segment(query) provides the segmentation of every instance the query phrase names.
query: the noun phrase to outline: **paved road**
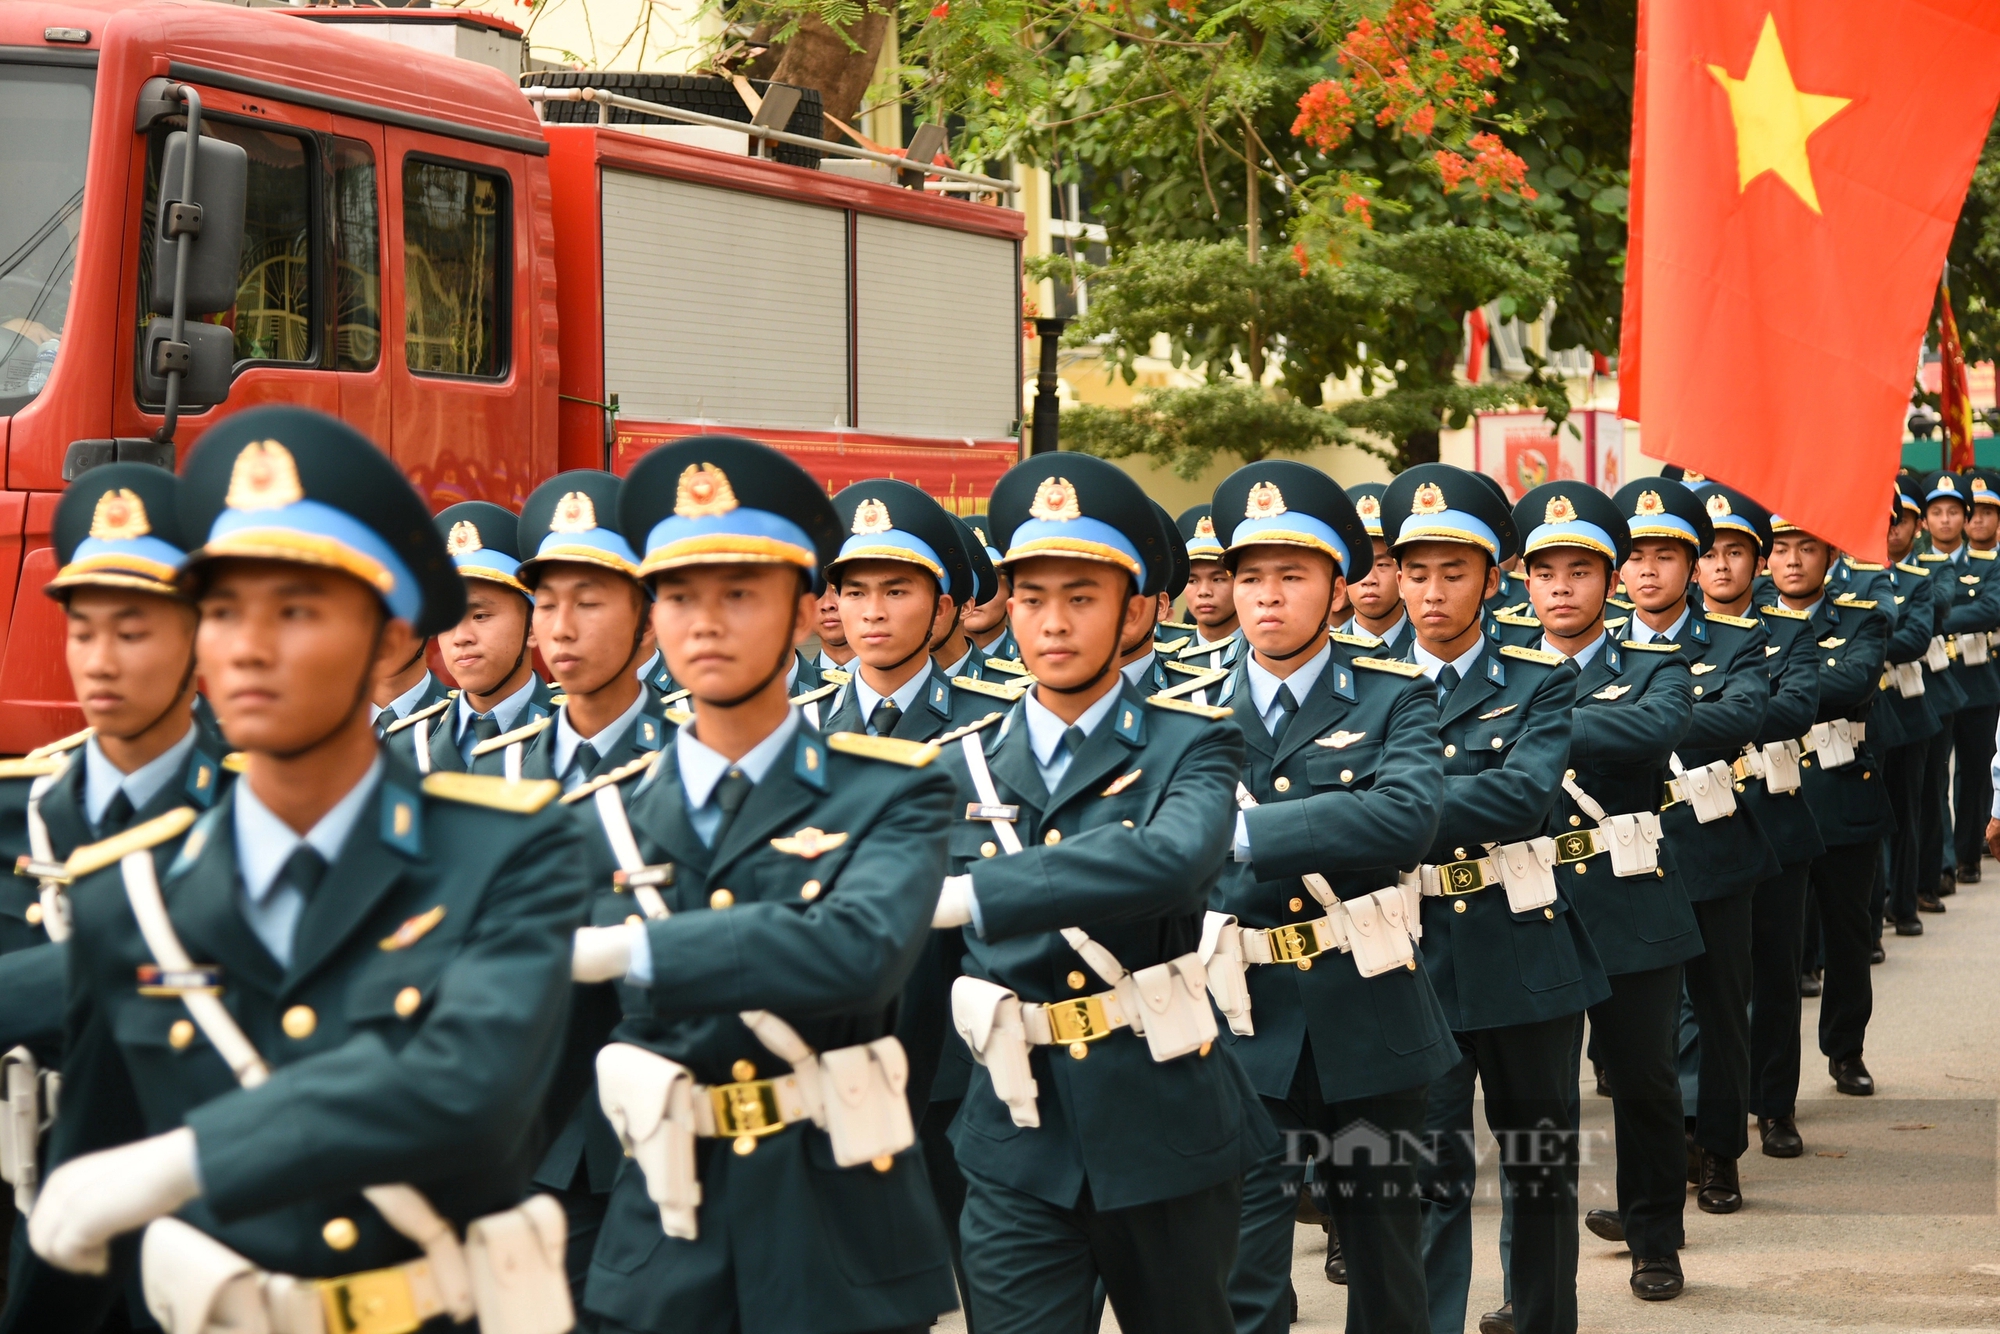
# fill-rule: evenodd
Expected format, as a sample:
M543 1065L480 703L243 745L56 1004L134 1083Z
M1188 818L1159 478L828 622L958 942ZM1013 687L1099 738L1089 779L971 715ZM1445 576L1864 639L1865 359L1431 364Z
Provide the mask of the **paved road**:
M1996 1100L2000 1100L2000 871L1988 860L1984 885L1961 888L1920 939L1888 938L1889 961L1873 970L1875 1007L1866 1056L1880 1089L1872 1099L1836 1095L1816 1045L1817 1001L1805 1001L1800 1122L1807 1155L1790 1162L1764 1158L1753 1143L1741 1166L1746 1206L1733 1216L1711 1216L1687 1205L1686 1293L1672 1303L1642 1304L1629 1294L1627 1253L1583 1233L1579 1279L1583 1330L1708 1334L1794 1334L1839 1329L1844 1334L2000 1329L2000 1208L1996 1208ZM1302 1317L1295 1334L1332 1334L1345 1328L1344 1292L1321 1277L1322 1233L1301 1227L1295 1272ZM1497 1206L1476 1212L1476 1259L1469 1328L1501 1299ZM1584 1125L1609 1143L1610 1104L1584 1089ZM1610 1181L1607 1160L1585 1174L1586 1200ZM939 1329L963 1329L954 1317Z

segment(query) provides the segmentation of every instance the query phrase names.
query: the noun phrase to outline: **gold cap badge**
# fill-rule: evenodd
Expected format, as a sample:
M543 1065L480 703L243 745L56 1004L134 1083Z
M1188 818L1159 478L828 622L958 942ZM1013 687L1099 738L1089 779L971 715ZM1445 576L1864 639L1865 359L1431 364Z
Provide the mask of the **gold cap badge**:
M1984 494L1988 492L1989 488L1984 478L1976 476L1971 479L1970 490L1976 494Z
M731 483L721 469L710 463L692 464L684 469L678 481L674 513L678 516L686 518L714 517L728 513L739 507Z
M454 523L447 537L448 554L457 556L483 550L483 544L478 530L475 524L468 520L462 520Z
M1635 508L1638 516L1650 517L1666 514L1666 508L1660 493L1647 489L1641 493L1637 500Z
M1250 519L1279 516L1288 511L1280 490L1273 482L1258 482L1249 489L1246 502L1245 517Z
M1031 517L1038 520L1057 522L1076 520L1082 517L1079 502L1073 486L1064 477L1045 479L1038 488L1029 511Z
M1417 516L1430 516L1444 513L1449 508L1441 489L1436 483L1426 482L1417 488L1412 499L1411 514Z
M564 494L557 503L549 523L550 531L560 533L581 533L590 531L598 527L594 504L589 495L581 491L572 491Z
M1199 538L1216 538L1212 517L1208 515L1198 517L1195 527L1195 536Z
M282 508L305 498L295 462L287 448L274 439L247 443L235 460L224 505L233 510L252 511Z
M151 531L143 502L135 492L125 487L103 493L96 504L89 536L101 540L130 540L146 536Z
M990 543L985 532L981 527L975 525L971 526L971 531L981 546L988 546Z
M1573 504L1567 496L1557 495L1548 501L1545 508L1544 522L1551 524L1562 524L1576 521L1578 516Z
M1729 517L1733 512L1727 498L1719 493L1712 493L1706 503L1706 509L1712 518Z
M1704 474L1690 469L1684 469L1680 480L1687 485L1697 484L1708 480Z
M1381 508L1379 498L1373 495L1365 495L1358 500L1356 504L1357 515L1365 521L1379 521L1381 514Z
M893 525L886 504L874 498L865 498L856 507L851 532L856 535L877 535L892 532Z
M1936 483L1936 489L1943 492L1955 493L1957 488L1954 477L1948 473L1940 475Z

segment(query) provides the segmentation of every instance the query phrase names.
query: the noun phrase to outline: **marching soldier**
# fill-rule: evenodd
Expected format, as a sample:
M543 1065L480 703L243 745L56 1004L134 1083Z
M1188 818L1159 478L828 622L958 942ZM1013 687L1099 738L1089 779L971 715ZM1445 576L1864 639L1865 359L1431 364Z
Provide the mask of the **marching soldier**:
M1971 503L1965 529L1966 572L1977 575L1980 590L1988 595L1988 623L1983 628L1975 622L1959 644L1961 661L1969 666L1980 656L1989 657L1985 675L1993 682L1990 702L1969 704L1953 716L1953 747L1956 761L1953 808L1953 840L1956 868L1954 877L1940 878L1938 895L1949 895L1956 884L1978 883L1984 846L1984 822L1992 800L1990 768L1995 748L1996 727L2000 725L2000 669L1990 661L1990 649L1982 655L1977 640L2000 627L2000 568L1996 568L1996 536L2000 536L2000 474L1982 468L1968 471L1964 481Z
M1888 874L1871 899L1870 928L1875 947L1879 948L1885 915L1899 935L1921 935L1924 929L1917 910L1921 834L1925 821L1921 804L1928 747L1942 730L1941 718L1948 719L1964 707L1964 696L1951 677L1940 630L1949 609L1937 605L1933 597L1939 585L1930 577L1930 568L1912 561L1922 505L1899 484L1895 491L1886 541L1892 565L1886 573L1887 588L1874 594L1875 600L1893 599L1896 625L1888 646L1888 663L1870 721L1880 724L1880 737L1870 741L1883 761L1883 779L1896 822L1889 838ZM1945 672L1933 671L1929 662L1934 642Z
M1222 694L1245 743L1232 858L1211 901L1238 924L1248 976L1248 1012L1226 1038L1288 1142L1245 1177L1241 1244L1230 1291L1239 1330L1281 1334L1288 1324L1294 1206L1306 1161L1313 1161L1347 1265L1349 1330L1426 1332L1415 1144L1422 1141L1427 1086L1457 1061L1446 1021L1415 949L1415 900L1397 884L1411 849L1427 846L1437 821L1439 781L1435 693L1415 666L1332 642L1327 611L1346 569L1372 558L1369 537L1346 494L1325 473L1293 461L1266 460L1240 469L1218 486L1213 508L1248 649ZM1362 1163L1348 1146L1358 1134L1379 1141Z
M974 590L971 601L954 605L951 626L932 647L932 661L950 679L966 677L975 680L984 680L986 656L972 640L964 625L964 616L975 607L991 600L998 594L998 576L985 549L962 519L946 512L956 532L959 549L964 552L972 574Z
M1385 656L1396 657L1404 653L1411 637L1411 623L1402 602L1394 554L1384 537L1381 498L1386 488L1377 482L1348 487L1347 492L1369 534L1374 548L1373 564L1365 576L1349 582L1349 594L1354 613L1352 620L1340 627L1345 633L1367 635L1381 641Z
M964 518L966 523L994 566L998 581L998 588L992 599L967 610L965 628L975 644L987 658L1013 662L1018 665L1019 651L1008 624L1009 578L999 549L994 542L988 516L983 513L975 513Z
M1511 1244L1505 1259L1516 1327L1539 1330L1574 1327L1578 1156L1566 1130L1572 1123L1581 1015L1608 990L1558 866L1543 866L1532 845L1548 823L1568 753L1575 671L1561 655L1495 641L1484 634L1484 602L1499 581L1498 562L1515 554L1519 540L1507 507L1466 471L1442 465L1421 465L1400 476L1377 500L1414 630L1404 655L1442 701L1437 743L1443 754L1443 797L1438 827L1419 868L1424 962L1453 1035L1453 1067L1431 1084L1425 1131L1438 1157L1422 1174L1424 1260L1431 1331L1463 1329L1472 1263L1470 1212L1475 1181L1473 1098L1475 1076L1484 1087L1488 1125L1509 1149L1501 1164L1513 1202ZM1589 851L1572 840L1554 854L1572 860Z
M408 661L387 670L371 690L371 719L378 736L386 735L391 727L427 709L436 708L449 700L449 691L428 667L427 644L420 644Z
M838 558L843 530L820 486L784 455L744 439L703 436L662 446L642 459L625 482L620 517L655 593L654 617L662 650L693 711L629 803L596 800L620 869L615 893L596 896L592 927L577 935L576 980L619 980L624 1017L597 1063L600 1102L634 1160L620 1176L592 1261L586 1304L608 1334L682 1327L815 1332L918 1329L954 1304L946 1248L914 1142L904 1085L907 1064L890 1031L898 995L923 944L942 875L951 784L930 746L889 736L821 735L786 698L792 647L812 629L819 567Z
M1121 668L1136 687L1149 694L1163 690L1201 669L1177 662L1177 654L1195 642L1192 626L1171 620L1175 590L1184 589L1191 574L1191 563L1174 519L1157 501L1147 501L1161 530L1161 541L1169 562L1164 586L1155 598L1155 622L1147 639L1130 644L1121 655Z
M212 426L189 459L179 498L183 530L202 539L180 576L201 609L196 659L225 730L246 752L245 776L204 814L186 805L71 854L70 1037L51 1176L29 1224L36 1252L74 1273L103 1273L113 1243L142 1227L146 1302L169 1329L294 1328L301 1310L351 1313L412 1331L507 1314L507 1327L551 1334L570 1326L560 1267L561 1212L544 1201L520 1203L536 1147L520 1115L541 1094L561 1037L572 933L583 905L571 824L550 805L557 786L418 771L371 733L369 683L462 615L464 590L421 501L386 455L346 425L307 410L264 406ZM504 1293L481 1275L508 1274Z
M816 624L820 650L810 664L821 685L832 679L837 684L845 684L855 653L847 643L840 618L838 589L828 584L816 608Z
M1004 536L1014 633L1037 684L1000 720L947 746L944 763L978 798L951 832L951 870L933 923L965 929L965 975L954 985L953 1022L980 1060L951 1133L968 1189L961 1223L971 1316L982 1334L1084 1327L1099 1279L1124 1330L1224 1331L1234 1328L1227 1293L1247 1164L1271 1151L1274 1138L1233 1058L1213 1045L1217 1027L1202 985L1202 912L1227 852L1243 743L1223 711L1140 694L1116 669L1120 646L1148 634L1169 563L1168 539L1136 484L1112 464L1066 453L1026 460L1000 479L992 499L993 532Z
M1185 612L1192 627L1192 640L1179 651L1177 660L1194 667L1216 671L1233 667L1241 649L1242 637L1231 591L1231 575L1220 543L1216 537L1210 504L1204 503L1185 510L1175 523L1187 557L1189 574L1184 593Z
M1603 493L1580 482L1554 482L1533 489L1515 508L1541 649L1566 655L1578 668L1569 763L1549 826L1550 836L1593 843L1594 854L1563 866L1563 876L1609 982L1611 995L1589 1008L1591 1031L1612 1094L1617 1156L1617 1224L1632 1256L1631 1290L1644 1300L1669 1300L1682 1290L1684 1131L1675 1060L1684 963L1703 948L1672 844L1660 840L1659 809L1671 775L1670 759L1686 731L1693 703L1691 674L1676 643L1615 638L1606 630L1605 611L1612 582L1630 554L1632 537L1624 512Z
M472 750L480 744L554 712L553 691L533 670L532 594L519 579L518 515L490 502L473 501L452 505L437 515L436 524L465 583L467 606L464 619L438 639L441 653L458 686L451 709L435 719L405 720L399 727L422 727L430 743L418 766L427 770L502 773L502 756L489 752L473 764Z
M641 676L642 661L653 655L649 592L637 581L637 559L616 525L620 480L605 471L577 470L559 474L535 489L524 504L520 524L520 550L534 552L522 560L515 575L534 595L534 640L565 699L555 713L516 727L473 748L473 760L499 753L507 777L556 778L566 790L662 749L666 727L661 699ZM650 675L669 674L663 665Z

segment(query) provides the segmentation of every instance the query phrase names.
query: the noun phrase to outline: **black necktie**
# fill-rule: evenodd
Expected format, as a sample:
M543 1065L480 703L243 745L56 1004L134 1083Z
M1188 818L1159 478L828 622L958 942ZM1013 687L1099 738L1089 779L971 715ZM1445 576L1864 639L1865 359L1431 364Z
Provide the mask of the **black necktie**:
M125 829L134 814L134 806L122 785L115 792L97 823L100 837L108 837Z
M301 842L288 858L280 872L279 881L297 889L309 904L328 870L328 862L310 843Z
M1062 747L1073 761L1087 741L1087 735L1080 726L1072 725L1065 730L1062 739Z
M491 713L474 715L472 724L476 745L493 739L501 735L501 729L498 721Z
M872 735L883 736L892 735L903 714L902 710L892 699L884 698L878 702L871 714L869 721L869 730Z
M1439 672L1436 679L1438 704L1442 706L1460 682L1461 676L1455 666L1447 664Z
M739 769L732 767L717 785L712 795L712 800L721 812L721 818L709 846L715 846L719 844L753 787L752 780Z
M579 743L574 754L572 767L585 781L594 777L601 758L593 745L588 741Z
M1282 742L1292 720L1298 709L1298 702L1287 684L1281 684L1277 692L1275 702L1282 713L1272 734L1274 742Z
M397 716L392 708L383 708L377 712L373 725L375 734L379 740L386 736L389 725L397 720Z

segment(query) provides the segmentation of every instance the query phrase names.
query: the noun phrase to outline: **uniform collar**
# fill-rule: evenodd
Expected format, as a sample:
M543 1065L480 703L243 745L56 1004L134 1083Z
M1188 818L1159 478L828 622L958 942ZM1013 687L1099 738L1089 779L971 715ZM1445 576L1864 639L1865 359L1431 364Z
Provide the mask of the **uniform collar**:
M1629 638L1640 643L1649 643L1656 639L1670 641L1677 640L1693 615L1693 604L1691 599L1685 606L1680 617L1665 631L1656 631L1646 624L1635 609L1628 624Z
M190 715L188 728L182 738L160 755L128 774L119 771L104 754L95 735L85 743L84 812L93 828L98 825L115 794L122 788L134 812L142 810L183 766L196 741L197 730Z
M942 669L943 674L948 678L966 675L968 667L972 664L977 650L969 646L965 655L950 667Z
M1024 715L1030 745L1038 762L1045 767L1049 765L1068 728L1073 725L1079 727L1087 736L1093 733L1100 722L1111 712L1122 692L1114 688L1106 693L1083 713L1074 724L1068 723L1041 704L1032 689L1023 697Z
M385 708L371 708L371 723L384 712L392 712L397 719L407 716L433 687L434 679L428 669L417 683L407 691L397 697Z
M384 772L384 762L379 753L362 779L325 814L302 838L258 799L249 781L237 784L234 827L238 866L246 893L253 903L261 903L268 897L283 866L301 843L310 844L329 865L335 862Z
M927 685L931 674L927 658L923 667L889 697L900 711L907 714ZM858 667L852 678L860 719L865 725L880 701L885 698L867 683Z
M566 774L571 767L577 746L588 740L602 758L628 732L647 704L647 692L642 686L630 707L614 721L595 735L587 738L578 733L570 723L567 704L558 710L553 751L553 772L559 776Z
M1412 656L1410 660L1421 666L1426 677L1435 681L1443 668L1448 665L1457 670L1461 680L1470 678L1472 670L1484 648L1485 638L1483 634L1475 638L1472 646L1457 659L1448 662L1432 653L1413 637L1411 641Z
M1149 649L1146 653L1120 669L1126 680L1136 688L1143 689L1147 678L1153 673L1158 655L1156 650Z
M1609 641L1609 630L1603 632L1591 643L1575 654L1572 660L1580 672L1589 666L1593 660ZM1560 653L1563 651L1551 645L1545 633L1540 647L1547 651Z
M799 728L802 716L798 707L792 707L778 726L739 759L731 761L697 740L692 726L678 729L675 736L675 757L684 793L690 809L699 809L707 804L715 786L731 768L740 770L755 784L760 782L789 744Z
M1260 718L1267 716L1280 685L1289 686L1295 702L1301 703L1309 695L1331 657L1331 643L1327 642L1321 650L1287 677L1281 678L1268 671L1257 660L1254 653L1243 655L1254 709Z
M489 713L502 733L513 730L517 720L533 695L538 680L532 670L527 679L518 690L495 705ZM478 712L462 690L458 698L456 738L462 739L464 732Z

